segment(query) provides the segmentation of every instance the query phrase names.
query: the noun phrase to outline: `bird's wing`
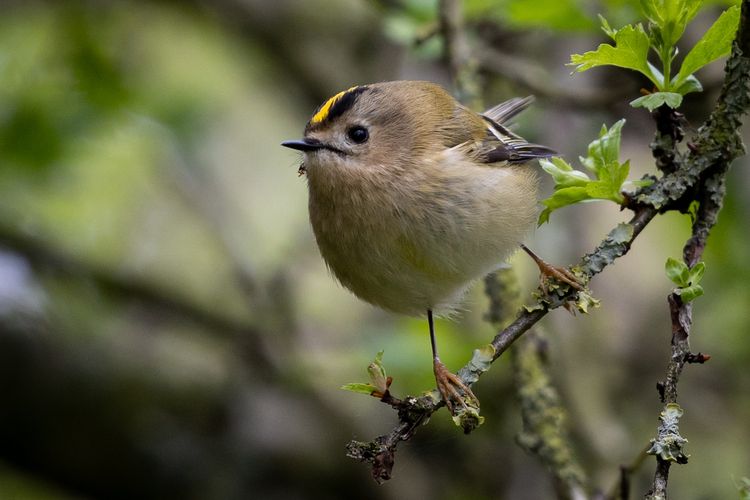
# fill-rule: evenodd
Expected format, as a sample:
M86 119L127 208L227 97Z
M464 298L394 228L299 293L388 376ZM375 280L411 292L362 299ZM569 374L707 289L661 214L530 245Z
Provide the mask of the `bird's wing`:
M483 163L493 164L493 166L499 166L524 163L539 158L545 158L558 155L557 152L545 146L530 143L488 116L481 115L485 122L486 134L479 140L470 140L454 147L474 160ZM513 115L519 110L512 110Z
M510 120L530 106L534 100L534 96L528 96L523 98L518 97L507 100L485 111L482 115L497 123L502 124L507 126L510 125Z

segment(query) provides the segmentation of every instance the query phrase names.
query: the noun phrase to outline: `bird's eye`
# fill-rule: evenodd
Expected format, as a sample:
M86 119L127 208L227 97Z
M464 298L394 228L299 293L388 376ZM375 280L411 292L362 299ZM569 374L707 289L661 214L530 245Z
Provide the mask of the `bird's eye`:
M354 126L349 128L347 132L348 137L355 143L360 144L365 142L368 140L369 136L368 130L362 126Z

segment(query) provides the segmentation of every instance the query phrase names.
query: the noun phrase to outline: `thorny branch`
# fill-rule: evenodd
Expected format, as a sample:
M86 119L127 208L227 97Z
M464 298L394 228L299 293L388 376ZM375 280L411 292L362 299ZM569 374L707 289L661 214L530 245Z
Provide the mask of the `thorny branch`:
M694 199L695 190L699 190L701 206L693 228L693 235L685 248L686 261L690 264L700 258L708 233L715 222L723 197L723 177L732 161L745 153L738 135L742 118L750 107L750 59L743 54L750 54L750 35L746 27L750 0L743 0L740 27L730 56L726 64L726 75L721 94L710 117L700 129L688 154L675 153L668 161L674 164L661 169L665 175L627 201L626 206L635 212L630 222L617 224L596 249L582 258L576 267L580 277L587 281L628 252L634 240L657 214L683 207L686 199ZM347 447L349 457L371 463L373 476L379 483L390 478L398 443L411 438L419 426L444 404L428 395L420 398L408 396L396 406L400 423L389 433L378 437L370 442L351 441ZM541 298L533 306L522 309L514 321L496 335L491 344L494 349L493 362L501 355L520 337L549 312L574 299L577 294L575 290L561 288L565 292ZM676 396L676 384L683 364L691 358L688 344L675 346L673 340L673 353L664 387L665 399ZM653 498L659 498L660 491L666 491L668 467L663 460L658 460ZM470 362L457 373L467 385L473 384L483 372ZM686 342L690 326L684 335Z

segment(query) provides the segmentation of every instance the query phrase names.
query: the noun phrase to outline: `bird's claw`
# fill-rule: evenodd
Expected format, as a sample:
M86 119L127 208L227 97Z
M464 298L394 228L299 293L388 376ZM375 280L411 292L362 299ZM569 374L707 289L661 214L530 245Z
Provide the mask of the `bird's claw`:
M479 400L465 383L455 374L448 370L444 364L437 358L434 359L434 372L438 390L446 404L451 414L455 414L456 406L456 402L465 410L469 409L467 402L471 405L477 408L479 407Z
M546 295L549 292L545 278L552 278L558 281L566 284L578 291L582 291L585 289L584 285L577 276L568 269L563 267L554 266L548 263L539 257L522 243L521 247L534 261L537 265L540 271L540 288Z

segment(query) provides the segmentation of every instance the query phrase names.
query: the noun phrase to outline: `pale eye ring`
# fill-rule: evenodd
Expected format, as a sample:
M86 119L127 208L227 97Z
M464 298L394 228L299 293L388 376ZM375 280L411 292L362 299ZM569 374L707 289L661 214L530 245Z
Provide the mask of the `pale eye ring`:
M357 144L361 144L365 142L369 139L369 134L368 129L360 125L356 125L351 127L347 131L347 135L349 139L353 142Z

